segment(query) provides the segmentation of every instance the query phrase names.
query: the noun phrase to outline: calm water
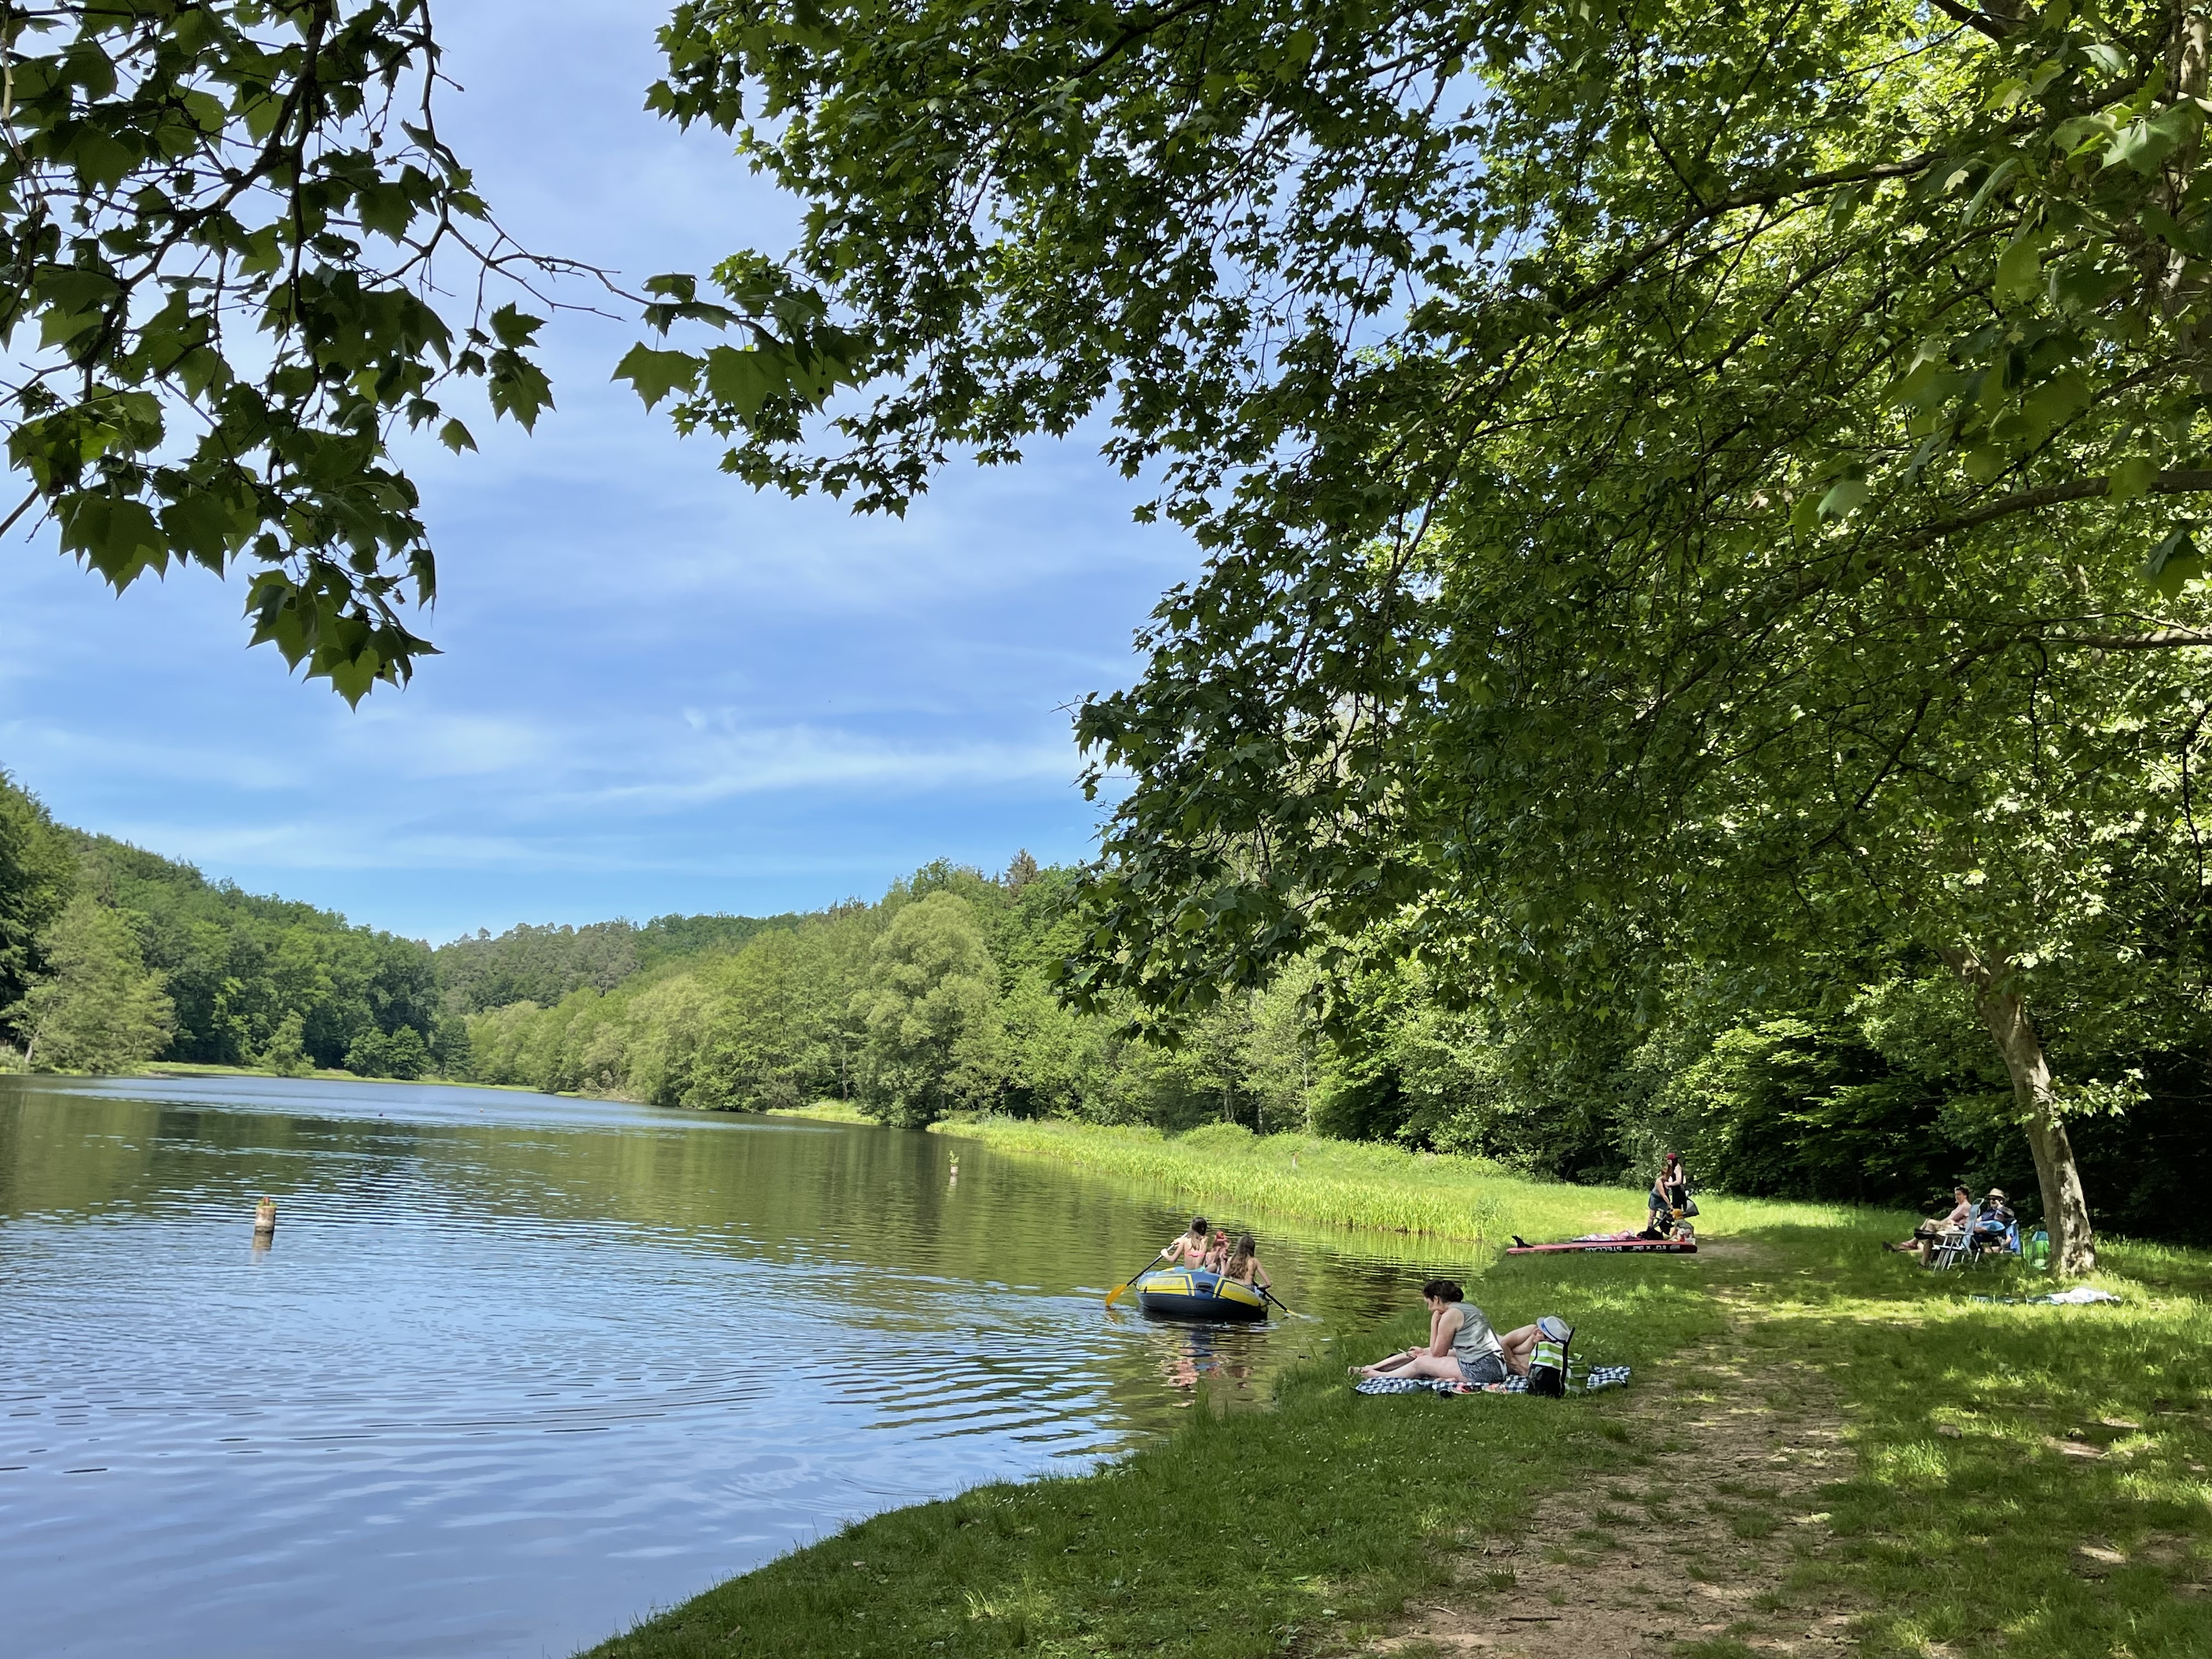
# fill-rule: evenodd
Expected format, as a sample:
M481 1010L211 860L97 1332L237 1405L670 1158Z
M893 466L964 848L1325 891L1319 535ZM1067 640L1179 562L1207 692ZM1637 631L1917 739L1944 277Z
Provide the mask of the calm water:
M1193 1331L1102 1309L1099 1297L1182 1224L1172 1200L927 1135L446 1088L241 1080L0 1081L0 1640L9 1656L559 1656L855 1516L994 1478L1085 1467L1173 1424L1200 1372L1256 1401L1273 1367L1310 1348L1314 1322ZM1263 1252L1285 1302L1325 1318L1361 1320L1406 1306L1431 1258L1407 1241L1268 1230ZM251 1245L252 1206L266 1191L281 1207L272 1248Z

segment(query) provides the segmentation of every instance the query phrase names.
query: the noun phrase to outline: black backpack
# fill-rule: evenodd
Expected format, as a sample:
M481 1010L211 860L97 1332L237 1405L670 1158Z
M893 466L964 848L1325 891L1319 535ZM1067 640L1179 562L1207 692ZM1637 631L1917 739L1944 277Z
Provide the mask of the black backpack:
M1574 1330L1557 1316L1547 1316L1537 1322L1538 1339L1531 1355L1528 1393L1555 1398L1565 1395L1567 1377L1569 1349Z

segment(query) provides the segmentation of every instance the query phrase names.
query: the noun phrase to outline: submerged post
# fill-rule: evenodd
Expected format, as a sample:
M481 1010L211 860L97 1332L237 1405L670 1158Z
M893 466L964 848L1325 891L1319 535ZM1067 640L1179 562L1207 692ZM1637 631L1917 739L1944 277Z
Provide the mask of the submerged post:
M264 1195L259 1200L254 1215L253 1231L256 1238L264 1238L273 1235L276 1224L276 1207L273 1197Z

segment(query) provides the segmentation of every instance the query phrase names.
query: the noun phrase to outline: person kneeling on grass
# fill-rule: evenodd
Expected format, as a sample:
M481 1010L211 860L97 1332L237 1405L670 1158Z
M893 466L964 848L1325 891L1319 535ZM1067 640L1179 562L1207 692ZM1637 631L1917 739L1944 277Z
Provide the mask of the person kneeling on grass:
M1523 1338L1517 1369L1512 1364L1505 1343L1494 1333L1481 1310L1466 1302L1459 1283L1442 1279L1429 1281L1421 1291L1431 1318L1429 1346L1401 1352L1368 1366L1350 1368L1358 1376L1400 1376L1455 1380L1470 1388L1501 1387L1510 1372L1525 1374L1535 1337L1534 1326L1511 1333L1509 1340Z

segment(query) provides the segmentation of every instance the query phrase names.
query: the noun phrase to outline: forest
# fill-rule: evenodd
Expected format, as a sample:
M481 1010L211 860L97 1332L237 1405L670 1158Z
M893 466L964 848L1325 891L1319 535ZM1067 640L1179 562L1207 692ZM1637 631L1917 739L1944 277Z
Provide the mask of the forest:
M433 949L301 904L252 896L149 853L55 824L32 796L0 783L0 1066L104 1072L160 1060L503 1085L691 1109L754 1111L843 1099L886 1122L915 1127L960 1110L1184 1129L1217 1121L1477 1155L1526 1173L1596 1183L1632 1179L1665 1148L1680 1150L1702 1182L1748 1195L1915 1205L1956 1179L2035 1190L2004 1074L1955 981L1893 971L1795 1004L1685 978L1666 1019L1644 1030L1531 1005L1513 1011L1461 1006L1421 964L1399 960L1334 976L1304 961L1171 1025L1129 999L1090 1012L1069 1007L1056 982L1077 942L1079 871L1019 857L997 876L939 861L896 884L881 899L769 918L683 916L480 933ZM2212 1237L2190 1193L2212 1170L2203 1042L2187 1047L2082 1051L2081 1069L2111 1079L2074 1121L2079 1154L2112 1229L2185 1241Z

